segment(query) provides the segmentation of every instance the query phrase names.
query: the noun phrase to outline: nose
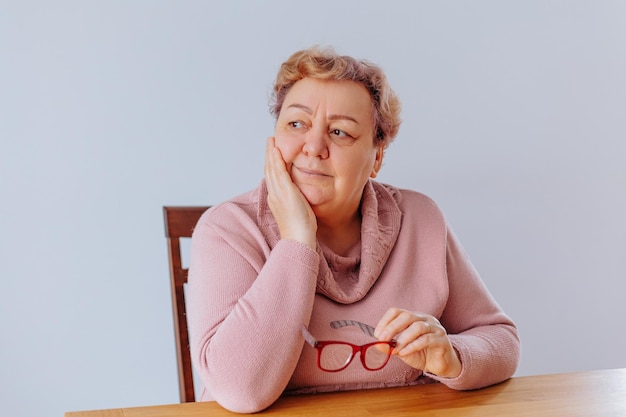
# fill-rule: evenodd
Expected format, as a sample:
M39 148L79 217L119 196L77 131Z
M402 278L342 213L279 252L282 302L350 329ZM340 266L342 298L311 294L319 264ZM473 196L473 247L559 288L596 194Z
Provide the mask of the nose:
M303 153L308 156L317 157L322 159L326 159L329 155L328 142L329 139L327 133L324 129L314 128L309 130L306 134L305 141L302 148Z

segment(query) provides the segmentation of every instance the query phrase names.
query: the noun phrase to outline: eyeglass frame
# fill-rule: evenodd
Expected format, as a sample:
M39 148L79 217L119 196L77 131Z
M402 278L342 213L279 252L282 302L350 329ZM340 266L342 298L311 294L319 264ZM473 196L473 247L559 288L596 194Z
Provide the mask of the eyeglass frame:
M320 370L327 372L340 372L347 368L352 362L356 354L360 352L360 361L364 369L371 371L378 371L384 368L388 363L392 353L393 348L397 347L397 341L393 339L390 341L377 341L361 345L356 345L348 342L331 340L323 341L318 341L309 331L306 326L303 326L302 333L307 343L316 349L317 353L317 365ZM334 344L338 344L352 347L352 352L349 358L341 368L337 369L325 369L321 363L322 352L325 347ZM389 346L387 357L384 362L380 367L370 368L365 361L367 349L379 344L384 344ZM330 327L336 329L353 325L358 327L367 335L374 337L374 328L364 323L352 320L339 320L330 322Z

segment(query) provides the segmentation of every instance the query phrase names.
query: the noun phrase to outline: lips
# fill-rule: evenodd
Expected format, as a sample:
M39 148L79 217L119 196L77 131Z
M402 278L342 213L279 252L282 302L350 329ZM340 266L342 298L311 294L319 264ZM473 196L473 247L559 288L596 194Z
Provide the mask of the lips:
M296 170L303 174L310 176L318 176L329 177L329 175L324 173L324 172L317 169L310 168L304 167L299 167L295 165L292 165Z

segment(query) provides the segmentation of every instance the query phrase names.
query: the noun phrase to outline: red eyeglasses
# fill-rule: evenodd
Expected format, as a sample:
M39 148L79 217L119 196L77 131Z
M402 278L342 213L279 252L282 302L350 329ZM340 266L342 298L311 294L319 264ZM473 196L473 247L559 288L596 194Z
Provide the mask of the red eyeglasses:
M303 327L302 333L306 341L317 350L317 364L320 369L327 372L338 372L344 370L352 361L356 354L360 352L360 360L364 368L369 371L376 371L385 367L389 360L393 349L397 344L396 340L386 341L377 341L363 345L355 345L347 342L339 341L317 341L311 334L306 327ZM359 327L365 334L374 337L374 328L366 324L357 321L349 320L342 320L338 321L331 321L330 326L334 329L353 325Z

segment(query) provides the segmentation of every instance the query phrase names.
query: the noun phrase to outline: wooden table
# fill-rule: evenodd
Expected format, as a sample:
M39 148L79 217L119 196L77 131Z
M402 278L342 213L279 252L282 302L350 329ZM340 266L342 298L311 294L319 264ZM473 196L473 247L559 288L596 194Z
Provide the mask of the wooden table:
M259 414L273 416L321 416L325 417L340 416L395 416L462 417L518 416L611 417L626 416L626 369L615 369L550 375L530 376L513 378L498 385L475 391L454 391L441 384L299 396L281 398L271 407ZM214 402L193 403L65 413L65 417L191 417L230 416L237 415L224 409Z

